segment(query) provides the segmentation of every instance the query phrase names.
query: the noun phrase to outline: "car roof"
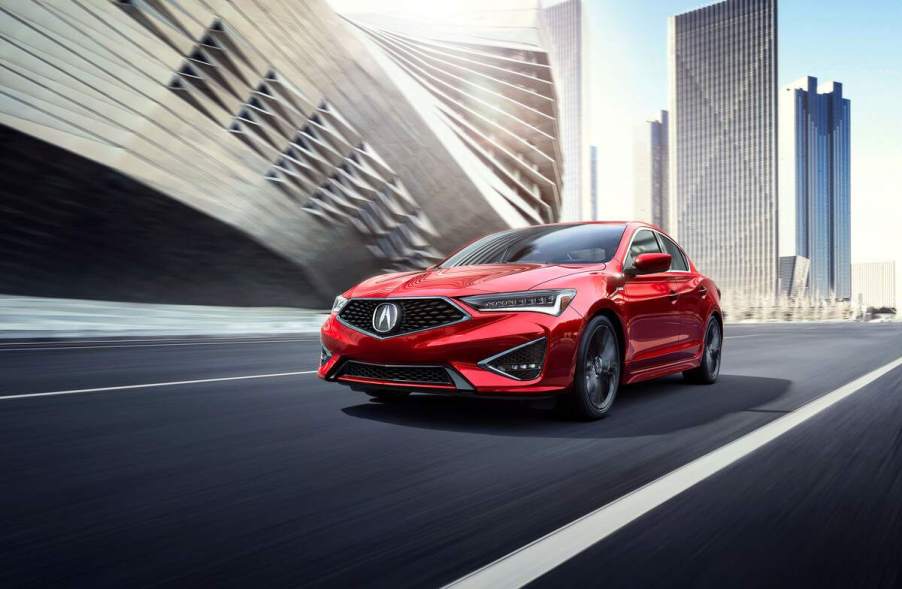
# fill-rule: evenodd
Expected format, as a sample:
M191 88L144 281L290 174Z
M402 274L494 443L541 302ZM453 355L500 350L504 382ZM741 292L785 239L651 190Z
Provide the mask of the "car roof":
M592 220L590 221L573 221L535 225L536 226L556 226L579 225L599 224L600 225L625 225L632 228L641 227L646 227L667 234L665 230L655 224L643 221L631 220Z

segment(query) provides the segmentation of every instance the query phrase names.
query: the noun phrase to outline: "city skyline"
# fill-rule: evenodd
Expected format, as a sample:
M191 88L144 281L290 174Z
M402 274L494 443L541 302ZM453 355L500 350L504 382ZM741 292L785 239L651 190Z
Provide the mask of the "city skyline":
M885 0L870 0L868 10L850 10L847 3L831 0L818 3L816 12L803 2L780 2L778 28L780 39L778 58L778 81L781 86L813 71L823 80L843 80L845 92L854 97L856 116L851 135L852 261L902 260L902 238L896 230L902 223L902 208L891 204L899 202L902 179L902 118L898 114L897 97L902 94L902 62L898 58L898 31L902 26L902 3ZM667 101L667 17L708 4L694 0L661 0L624 3L617 0L591 0L587 3L594 65L592 138L599 147L599 157L605 164L600 174L599 198L605 203L602 218L622 218L632 215L633 173L632 150L623 148L633 141L635 125L653 116ZM902 293L902 273L897 278L897 293ZM843 43L825 43L825 39L844 39Z

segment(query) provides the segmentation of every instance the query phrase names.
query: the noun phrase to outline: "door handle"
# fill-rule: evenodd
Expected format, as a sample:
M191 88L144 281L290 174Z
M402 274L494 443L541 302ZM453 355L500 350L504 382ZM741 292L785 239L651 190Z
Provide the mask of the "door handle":
M708 290L705 286L700 286L698 290L700 297L703 298L707 296Z
M671 289L669 293L669 297L672 303L676 303L678 298L679 298L679 293L675 290Z

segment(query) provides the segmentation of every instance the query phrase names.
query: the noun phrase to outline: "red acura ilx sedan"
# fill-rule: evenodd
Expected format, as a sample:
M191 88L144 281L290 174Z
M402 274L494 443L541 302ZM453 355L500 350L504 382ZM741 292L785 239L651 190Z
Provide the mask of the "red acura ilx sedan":
M351 386L383 401L398 400L413 392L482 397L529 398L557 395L560 404L578 418L595 419L607 414L621 385L681 372L692 382L713 383L719 374L723 332L718 289L712 281L698 272L683 250L658 227L632 221L534 226L495 233L469 244L440 263L426 270L382 275L366 280L337 297L321 332L322 350L319 377Z

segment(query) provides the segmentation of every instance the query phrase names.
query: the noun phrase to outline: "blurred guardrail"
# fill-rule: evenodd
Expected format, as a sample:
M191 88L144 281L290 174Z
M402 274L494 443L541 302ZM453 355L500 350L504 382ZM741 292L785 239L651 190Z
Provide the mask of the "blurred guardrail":
M107 337L130 336L264 334L310 333L318 331L328 311L280 307L234 307L132 303L0 295L0 338L29 338L103 336Z
M109 337L126 336L211 335L316 333L327 315L326 310L279 307L235 307L134 303L0 295L0 338L38 338L100 336ZM776 299L753 299L726 295L722 300L727 322L778 322L868 320L874 319L847 301L819 301Z

